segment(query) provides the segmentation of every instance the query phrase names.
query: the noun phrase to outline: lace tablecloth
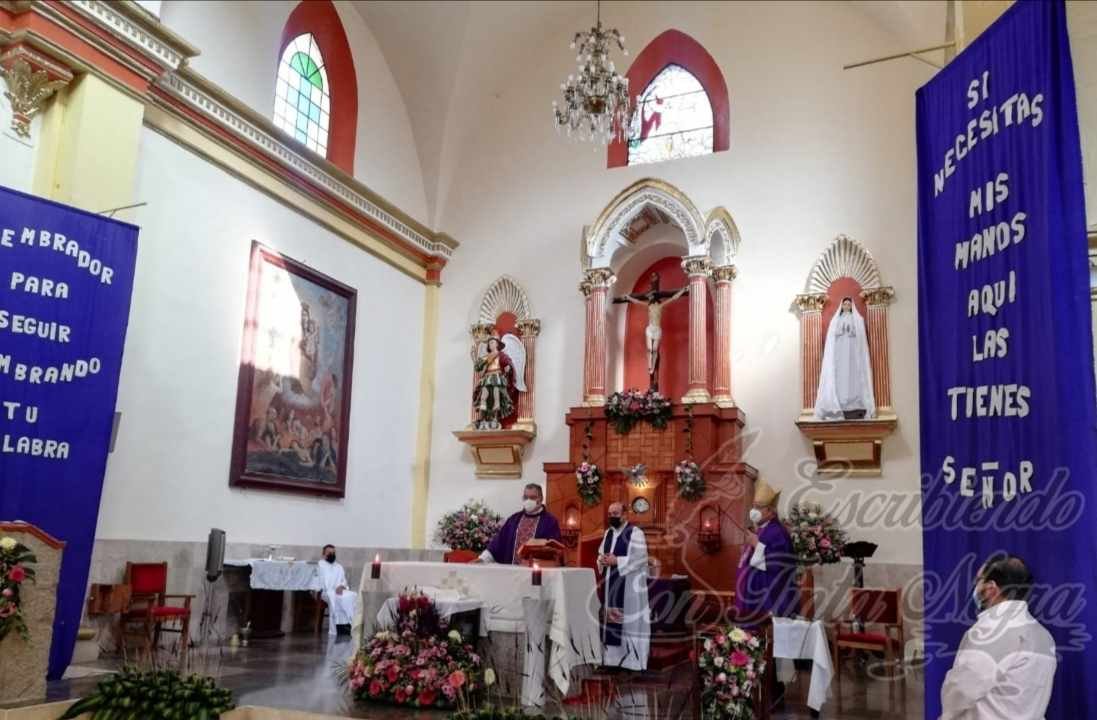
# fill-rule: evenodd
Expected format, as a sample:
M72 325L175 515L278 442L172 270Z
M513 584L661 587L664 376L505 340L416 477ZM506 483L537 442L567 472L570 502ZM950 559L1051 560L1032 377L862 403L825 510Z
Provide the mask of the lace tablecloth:
M226 559L223 564L238 567L251 567L250 588L257 590L294 591L319 591L321 588L316 561L291 561L256 559L244 559L232 560Z

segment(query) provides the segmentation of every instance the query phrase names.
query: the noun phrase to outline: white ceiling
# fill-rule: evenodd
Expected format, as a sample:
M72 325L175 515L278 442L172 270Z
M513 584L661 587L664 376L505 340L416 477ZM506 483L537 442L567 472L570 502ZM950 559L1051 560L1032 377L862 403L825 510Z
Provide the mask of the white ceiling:
M593 23L593 3L588 0L540 0L508 1L468 0L352 0L353 5L376 37L405 102L417 146L431 226L438 223L448 157L472 120L485 91L497 96L502 93L530 50L558 38L562 56L574 31ZM944 42L947 0L847 0L847 4L896 37L895 53ZM603 2L603 15L617 18L638 7L631 3Z

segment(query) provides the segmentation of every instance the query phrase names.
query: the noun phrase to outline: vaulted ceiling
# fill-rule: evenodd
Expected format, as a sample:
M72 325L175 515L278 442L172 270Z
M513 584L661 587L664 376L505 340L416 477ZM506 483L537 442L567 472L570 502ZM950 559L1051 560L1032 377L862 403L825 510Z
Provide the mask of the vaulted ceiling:
M351 0L377 40L405 100L417 146L431 224L437 224L455 143L459 144L475 115L476 105L493 96L500 97L533 50L558 42L561 68L570 66L567 46L574 31L592 24L594 7L590 1L556 0L493 1L487 0ZM847 3L895 37L895 53L944 42L946 0L851 0ZM644 3L606 1L601 12L627 35L627 13L644 10Z

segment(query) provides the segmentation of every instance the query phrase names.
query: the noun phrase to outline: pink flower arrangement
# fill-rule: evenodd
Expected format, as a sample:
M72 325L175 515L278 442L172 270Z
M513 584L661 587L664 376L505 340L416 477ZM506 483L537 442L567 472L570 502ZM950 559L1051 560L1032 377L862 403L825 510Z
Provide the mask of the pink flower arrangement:
M482 552L501 526L501 517L493 511L482 501L470 500L459 509L443 516L439 522L435 535L436 540L454 550L461 549Z
M25 640L29 640L29 632L22 611L20 588L27 580L34 582L37 559L27 547L10 537L2 537L0 541L0 640L4 639L13 629Z
M708 720L746 720L755 718L754 694L765 668L763 643L758 635L740 628L726 628L705 641L697 658L698 670L702 683L702 716Z
M578 493L586 505L594 506L600 502L602 495L602 478L599 468L595 464L584 461L576 468L576 477Z
M424 617L438 617L432 601L421 594L407 593L400 596L396 631L380 631L365 642L362 649L349 661L346 672L346 683L358 702L377 701L416 707L454 708L459 701L482 688L482 660L455 630L446 634L444 625L432 624L436 629L432 631L420 620Z
M840 561L847 539L846 532L839 527L835 519L817 504L805 503L791 507L786 521L798 562L802 566L836 563Z
M658 429L665 429L672 414L672 405L669 399L657 391L649 390L645 392L634 389L624 391L611 394L607 400L605 408L606 417L611 421L619 434L626 434L642 419Z

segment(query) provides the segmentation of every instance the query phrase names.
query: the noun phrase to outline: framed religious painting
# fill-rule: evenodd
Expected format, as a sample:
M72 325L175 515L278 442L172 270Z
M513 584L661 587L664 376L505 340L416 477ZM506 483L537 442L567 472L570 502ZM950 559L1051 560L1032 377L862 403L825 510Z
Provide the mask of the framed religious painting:
M269 489L341 497L345 495L356 300L356 290L254 241L252 245L242 353L239 374L233 446L229 486Z

